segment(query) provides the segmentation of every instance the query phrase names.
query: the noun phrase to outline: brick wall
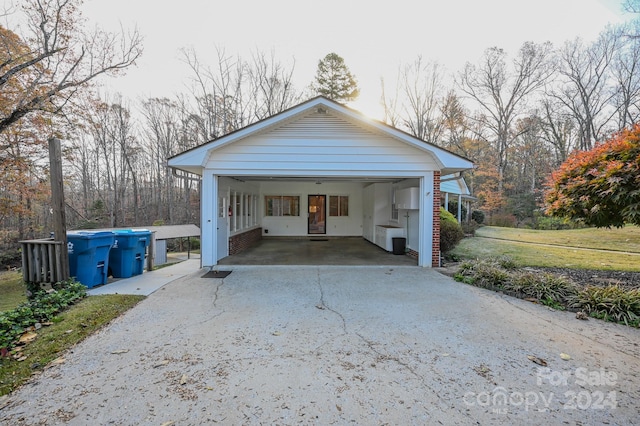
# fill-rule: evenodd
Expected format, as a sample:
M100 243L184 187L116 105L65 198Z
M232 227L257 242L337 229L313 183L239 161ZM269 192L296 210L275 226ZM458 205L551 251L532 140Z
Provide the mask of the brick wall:
M432 252L432 267L440 267L440 207L441 203L440 182L440 171L434 171L433 205L433 229Z
M240 253L245 250L253 246L262 239L262 229L263 228L259 227L240 234L233 235L229 240L229 254L232 255Z

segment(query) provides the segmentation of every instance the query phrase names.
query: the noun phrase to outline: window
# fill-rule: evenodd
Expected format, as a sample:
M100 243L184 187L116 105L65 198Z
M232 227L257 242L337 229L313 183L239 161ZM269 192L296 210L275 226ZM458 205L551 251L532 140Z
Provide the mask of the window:
M329 196L329 216L349 216L349 196Z
M266 216L299 216L299 204L300 206L299 196L265 196L265 200Z
M396 196L396 188L392 188L391 213L391 220L396 221L398 221L399 217L399 211L397 207Z

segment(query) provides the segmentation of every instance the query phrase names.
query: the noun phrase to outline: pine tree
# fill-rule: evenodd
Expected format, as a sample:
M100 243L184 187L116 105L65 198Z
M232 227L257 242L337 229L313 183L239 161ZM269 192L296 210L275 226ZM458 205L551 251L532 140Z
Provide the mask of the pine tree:
M329 53L323 59L319 61L314 83L311 88L318 94L338 102L345 102L354 101L359 95L359 90L355 76L351 74L342 57L335 53Z

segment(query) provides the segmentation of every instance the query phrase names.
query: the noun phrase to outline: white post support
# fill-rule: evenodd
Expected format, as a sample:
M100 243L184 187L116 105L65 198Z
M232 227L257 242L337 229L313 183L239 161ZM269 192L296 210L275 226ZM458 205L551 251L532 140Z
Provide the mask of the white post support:
M425 267L431 267L432 263L433 247L432 248L433 236L433 220L434 204L433 197L434 177L433 172L429 172L420 178L420 198L419 221L419 242L418 249L419 253L418 260L418 266Z
M462 215L462 195L458 193L457 215L457 219L460 224L462 223L462 218L461 213Z
M214 174L213 170L209 170L205 169L202 178L201 213L201 267L211 267L217 265L217 236L218 208L217 204L218 200L218 178Z

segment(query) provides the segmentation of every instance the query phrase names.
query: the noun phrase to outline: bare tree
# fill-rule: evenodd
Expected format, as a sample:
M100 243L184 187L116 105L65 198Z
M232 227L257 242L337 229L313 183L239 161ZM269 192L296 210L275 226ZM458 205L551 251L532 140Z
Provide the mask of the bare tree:
M479 117L484 128L488 131L494 147L498 165L498 192L503 190L504 175L508 162L508 148L517 135L513 125L516 119L521 115L529 97L542 87L552 74L553 70L549 63L551 47L550 43L538 44L527 42L520 49L510 68L506 61L507 56L503 49L495 47L487 50L478 66L468 63L458 77L458 86L471 100L475 101L483 113Z
M11 92L0 112L0 132L4 131L23 117L34 112L60 114L77 93L98 76L105 74L113 75L133 64L142 52L141 39L137 31L127 34L113 34L96 29L92 32L83 31L80 10L81 0L25 0L22 8L27 24L26 33L20 36L5 28L0 28L0 44L3 48L0 57L0 88L4 93Z
M443 79L443 75L439 65L434 62L423 63L422 57L418 57L414 63L406 66L402 75L402 89L407 101L404 124L414 136L433 144L439 144L443 128L443 119L440 113L441 94Z
M579 132L579 149L586 150L591 149L596 141L601 140L608 132L612 131L611 120L615 114L615 110L612 106L615 93L611 86L612 67L617 50L621 47L620 35L619 30L613 28L603 32L595 42L590 45L585 45L581 38L566 43L559 53L558 62L559 79L553 89L548 93L570 114L577 124Z
M151 210L150 214L157 220L163 220L173 224L176 218L175 213L177 194L178 188L176 184L176 179L171 170L167 165L167 159L180 151L179 144L184 134L181 130L181 112L180 105L174 101L166 98L152 98L143 103L142 113L145 119L144 127L146 151L149 158L149 181L152 185L150 197Z
M396 86L395 90L393 90L391 95L387 95L387 92L384 78L381 78L381 104L383 108L384 117L382 121L394 127L398 127L401 120L399 109L399 94L397 89L399 86L399 82L396 82Z
M614 57L612 67L612 78L615 85L613 100L617 118L616 130L621 130L640 120L640 38L634 38L627 40L623 40L624 46L617 50Z
M453 89L447 93L441 106L442 122L443 131L442 136L442 143L445 147L465 156L469 156L465 143L470 137L471 132L468 124L467 111Z
M268 58L264 53L254 53L252 57L252 61L248 66L248 84L250 85L252 110L252 115L255 120L261 120L276 114L292 106L301 100L301 94L295 90L292 80L294 67L288 69L276 60L273 50Z
M211 68L201 63L195 51L183 50L184 60L193 72L193 82L192 95L197 106L198 114L204 119L208 134L208 139L213 139L245 126L250 123L247 112L248 106L244 98L244 81L246 77L246 67L241 59L227 56L224 50L217 49L218 61L216 68Z
M555 102L553 98L549 97L545 97L541 102L541 108L538 113L541 136L545 141L553 147L555 154L555 165L558 166L567 159L568 155L578 146L578 137L577 126L570 114L563 112L562 106Z
M103 177L102 181L104 185L97 186L97 190L109 216L109 227L122 226L127 223L137 223L138 197L138 184L136 171L134 167L141 153L128 107L123 103L122 98L118 96L111 102L101 102L95 105L91 113L89 125L94 140L98 174Z
M440 66L435 62L426 62L419 56L413 63L406 65L399 70L396 86L388 96L384 86L384 80L381 81L383 93L381 99L385 116L384 121L396 127L403 127L410 133L418 138L434 144L440 144L443 130L443 119L440 108L442 100L442 91L443 73Z

